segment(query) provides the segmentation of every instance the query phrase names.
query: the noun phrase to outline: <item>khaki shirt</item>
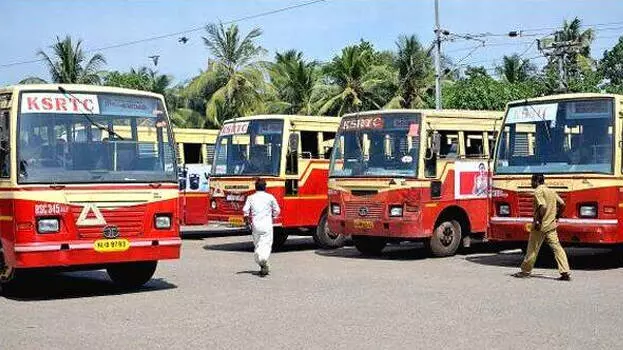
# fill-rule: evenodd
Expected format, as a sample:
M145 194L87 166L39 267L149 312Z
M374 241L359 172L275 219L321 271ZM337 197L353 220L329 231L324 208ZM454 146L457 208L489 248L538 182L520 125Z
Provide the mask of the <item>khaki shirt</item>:
M534 217L537 217L538 208L542 205L545 209L545 213L542 218L541 227L541 231L547 233L556 229L556 224L557 204L563 205L565 203L556 192L543 185L539 185L535 190L534 195Z

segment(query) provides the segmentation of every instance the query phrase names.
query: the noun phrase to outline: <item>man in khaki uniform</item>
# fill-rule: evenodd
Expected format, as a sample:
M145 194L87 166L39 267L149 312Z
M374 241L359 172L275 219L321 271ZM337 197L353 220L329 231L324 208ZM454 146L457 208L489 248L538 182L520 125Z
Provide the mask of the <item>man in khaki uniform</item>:
M558 216L563 212L565 205L564 201L560 198L556 192L548 188L544 183L544 175L535 173L532 177L532 188L534 188L534 214L532 227L529 238L526 255L521 265L521 272L512 275L519 278L529 277L536 261L539 251L544 240L546 240L553 252L560 274L559 280L570 281L570 270L566 254L559 241L556 229Z

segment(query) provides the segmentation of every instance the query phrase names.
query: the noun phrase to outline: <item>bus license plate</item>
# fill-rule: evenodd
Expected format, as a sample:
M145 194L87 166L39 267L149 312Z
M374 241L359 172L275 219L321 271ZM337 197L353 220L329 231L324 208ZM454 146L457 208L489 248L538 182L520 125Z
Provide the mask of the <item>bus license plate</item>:
M244 221L242 217L230 217L228 221L230 225L235 226L244 226Z
M354 220L354 227L357 229L372 229L374 226L374 222L369 220Z
M100 240L96 240L94 243L94 250L98 252L104 253L111 252L120 252L128 250L130 246L130 242L125 239L104 239Z

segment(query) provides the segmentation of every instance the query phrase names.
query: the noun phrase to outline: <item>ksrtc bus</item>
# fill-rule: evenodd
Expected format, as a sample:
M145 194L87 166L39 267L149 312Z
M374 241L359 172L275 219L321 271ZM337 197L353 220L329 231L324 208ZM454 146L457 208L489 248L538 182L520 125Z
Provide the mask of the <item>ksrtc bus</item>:
M622 130L623 96L606 94L561 94L508 103L494 162L491 219L489 237L494 242L525 242L530 233L533 217L533 191L530 180L533 173L545 174L546 185L556 191L566 203L566 208L558 223L558 237L565 245L613 245L623 243L623 230L620 225L623 214Z
M282 210L276 221L274 247L278 247L284 243L289 234L311 234L321 247L338 247L343 244L344 238L329 231L327 225L327 180L330 154L340 119L333 117L283 115L264 115L241 118L229 121L223 125L217 140L215 154L210 182L211 203L208 217L210 224L223 227L239 227L243 225L243 217L242 208L247 196L254 192L254 178L261 177L267 181L268 192L275 196Z
M172 133L162 95L132 90L99 86L47 84L0 88L0 279L6 284L18 270L36 268L106 269L114 282L131 287L142 285L152 277L159 259L179 259L181 242L179 236L177 168Z
M209 177L218 130L212 129L194 129L174 128L175 139L178 151L180 167L180 215L183 225L204 225L208 224L209 193Z
M469 243L472 237L482 239L486 233L489 180L489 158L492 153L496 132L501 124L502 112L449 110L389 110L350 114L343 117L334 145L329 177L329 230L336 234L351 235L356 248L363 254L380 254L388 242L423 241L434 256L454 255L462 241Z

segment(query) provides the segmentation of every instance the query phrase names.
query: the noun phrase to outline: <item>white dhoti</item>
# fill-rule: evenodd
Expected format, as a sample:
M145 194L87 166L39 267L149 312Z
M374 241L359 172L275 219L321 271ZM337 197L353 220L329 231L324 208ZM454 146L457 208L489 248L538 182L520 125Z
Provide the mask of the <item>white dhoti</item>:
M273 238L273 229L272 224L270 227L254 228L252 230L252 235L255 248L254 253L255 260L258 265L262 265L267 262L270 256L272 248Z

